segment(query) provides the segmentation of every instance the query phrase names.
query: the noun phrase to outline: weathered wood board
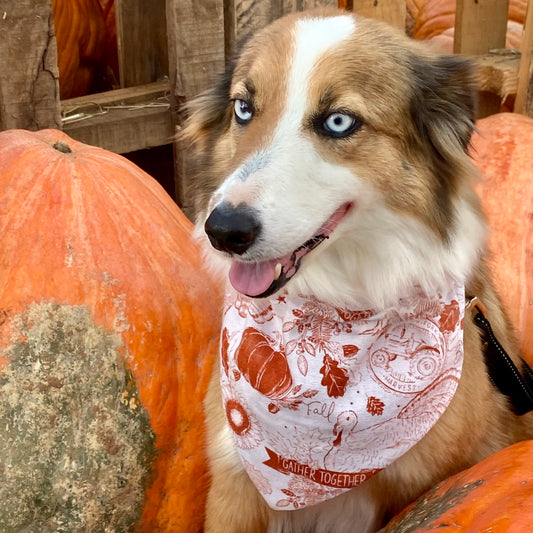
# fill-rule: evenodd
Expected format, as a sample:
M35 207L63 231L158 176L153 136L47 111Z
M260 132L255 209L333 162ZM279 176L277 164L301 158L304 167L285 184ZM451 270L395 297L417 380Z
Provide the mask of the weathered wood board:
M523 37L522 41L521 58L518 76L518 82L515 105L515 112L526 114L533 117L533 0L529 0L524 27Z
M0 1L0 55L2 62L0 77L0 130L12 128L23 128L33 130L52 127L60 128L59 87L58 83L57 52L52 15L51 0Z
M155 82L168 74L168 47L167 43L166 4L165 0L115 0L115 8L117 23L117 41L119 56L120 83L122 88Z
M168 81L164 81L65 100L61 101L62 113L64 117L63 130L72 137L82 142L102 147L114 152L123 154L138 150L171 143L174 136L174 126L170 110L169 95L170 89Z

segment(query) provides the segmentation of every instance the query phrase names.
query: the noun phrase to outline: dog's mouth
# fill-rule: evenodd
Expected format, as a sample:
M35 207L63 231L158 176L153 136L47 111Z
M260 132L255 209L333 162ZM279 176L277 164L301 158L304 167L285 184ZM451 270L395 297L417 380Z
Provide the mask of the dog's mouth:
M268 297L281 289L295 275L299 268L303 257L318 246L329 237L352 208L353 203L349 202L344 204L335 211L318 230L314 237L308 240L292 252L279 258L257 262L234 260L229 272L229 279L234 289L243 294L250 297L261 298Z

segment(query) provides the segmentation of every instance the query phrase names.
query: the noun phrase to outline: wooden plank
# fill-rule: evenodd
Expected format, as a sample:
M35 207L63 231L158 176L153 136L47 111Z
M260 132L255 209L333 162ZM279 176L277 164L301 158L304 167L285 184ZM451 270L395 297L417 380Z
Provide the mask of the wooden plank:
M174 126L168 111L160 108L145 108L143 109L129 110L125 116L126 111L113 110L102 116L96 116L85 120L64 125L63 130L74 139L121 154L171 143L174 137Z
M477 55L486 53L493 49L505 48L508 15L509 11L509 0L457 0L454 40L454 52L469 55Z
M296 11L302 11L315 8L322 7L340 7L338 0L285 0L284 7L284 13ZM291 5L290 10L287 10L287 5Z
M508 96L517 94L518 71L520 60L520 54L514 50L502 50L500 51L481 55L474 58L477 67L476 71L477 83L480 90L484 92L488 92L498 96L500 101L504 101Z
M178 101L182 101L207 89L216 77L224 68L224 52L223 7L222 0L167 0L167 18L169 49L169 70L171 91Z
M225 0L224 5L225 56L227 60L231 56L235 48L236 43L245 39L260 29L269 24L284 14L284 7L293 10L297 9L296 2L291 1L288 5L282 0Z
M519 113L526 114L533 117L533 0L529 0L527 9L521 48L521 57L518 78L518 83L514 111Z
M76 108L82 108L97 105L105 106L123 104L132 104L142 102L149 102L168 94L170 90L170 85L168 81L162 81L138 86L99 93L83 96L61 101L61 105L62 115L72 112Z
M0 4L0 55L2 62L0 73L0 129L19 128L34 130L51 127L60 128L60 115L57 58L57 49L54 33L51 0L3 0Z
M119 62L120 81L121 87L128 87L157 81L168 75L168 53L165 0L151 0L147 2L143 0L115 0L117 27L117 39Z
M375 19L380 20L400 29L405 31L406 15L406 4L405 0L352 0L351 2L353 11L364 16Z
M487 53L493 49L505 49L506 34L509 5L509 0L457 0L455 28L454 35L454 52L469 55L478 55ZM490 92L480 91L478 101L478 119L498 112L501 105L501 99Z
M168 81L151 84L80 97L62 101L63 130L75 139L85 143L101 147L114 152L122 154L138 150L172 143L175 130L170 110Z
M169 69L171 106L174 123L178 126L184 121L182 106L186 101L211 86L218 74L224 70L225 63L224 28L224 11L223 0L166 0L166 6L169 53ZM190 182L194 179L188 163L184 146L175 145L175 170L176 196L178 203L190 218L194 215L194 200L189 193Z
M257 31L282 16L294 12L299 12L320 7L338 7L338 0L224 0L224 23L225 45L225 57L227 61L231 58L237 45Z

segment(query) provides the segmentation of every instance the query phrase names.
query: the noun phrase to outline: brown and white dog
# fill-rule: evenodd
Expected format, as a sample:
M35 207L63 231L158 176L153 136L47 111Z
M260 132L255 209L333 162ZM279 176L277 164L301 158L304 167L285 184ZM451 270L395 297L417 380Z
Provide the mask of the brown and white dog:
M487 276L484 260L486 229L472 185L477 173L466 152L474 125L474 88L470 63L459 57L441 56L381 23L336 10L319 10L286 16L259 32L247 42L218 85L189 104L189 119L183 136L193 143L201 165L196 182L198 191L198 228L205 231L214 248L208 262L220 261L234 288L258 302L271 301L280 295L305 294L335 307L382 310L394 305L414 288L430 296L453 283L464 284L467 297L477 296L484 302L495 332L503 346L515 357L516 352L510 328ZM506 398L491 384L485 365L479 332L467 310L464 321L464 358L460 380L450 404L429 432L394 462L359 485L327 501L295 510L271 510L251 481L236 450L223 405L217 368L206 403L212 485L208 496L206 533L315 533L370 532L381 528L387 519L435 483L510 444L533 435L531 417L513 415Z

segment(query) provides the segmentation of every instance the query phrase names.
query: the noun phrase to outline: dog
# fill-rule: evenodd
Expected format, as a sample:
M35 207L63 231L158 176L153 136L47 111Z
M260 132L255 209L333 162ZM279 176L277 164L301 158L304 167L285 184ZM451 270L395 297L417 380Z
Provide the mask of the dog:
M207 262L219 270L228 286L221 340L221 365L216 368L205 403L211 483L207 501L205 528L206 533L364 533L379 530L389 518L437 482L476 463L505 446L533 435L531 415L516 416L507 396L494 387L486 367L482 335L467 304L474 297L482 303L497 338L519 368L520 361L512 331L490 279L485 260L486 226L472 185L479 176L467 153L475 121L475 87L472 64L460 56L443 56L382 23L332 8L287 15L249 38L215 86L188 104L188 118L182 137L192 144L196 162L197 233L209 249Z

